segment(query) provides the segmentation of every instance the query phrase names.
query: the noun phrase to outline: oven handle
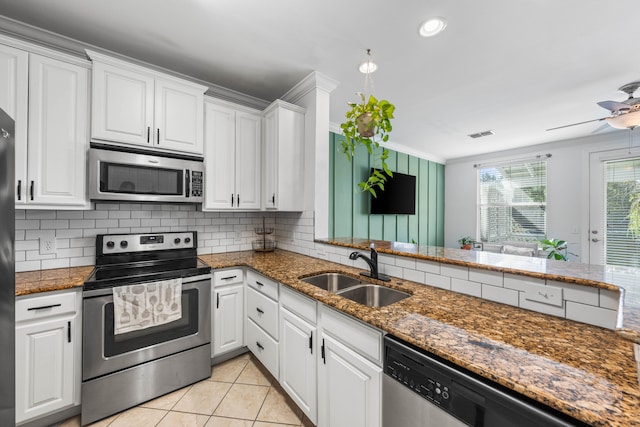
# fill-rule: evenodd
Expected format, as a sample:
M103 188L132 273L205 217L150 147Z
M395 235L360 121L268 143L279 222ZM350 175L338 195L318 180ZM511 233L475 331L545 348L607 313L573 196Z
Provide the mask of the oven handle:
M108 295L112 295L113 291L113 287L124 286L129 285L135 283L122 283L124 284L111 287L98 289L88 290L83 290L83 298L97 297L102 296ZM211 280L211 273L206 274L182 278L183 288L193 282L197 282L207 280ZM154 283L152 282L141 282L134 284Z

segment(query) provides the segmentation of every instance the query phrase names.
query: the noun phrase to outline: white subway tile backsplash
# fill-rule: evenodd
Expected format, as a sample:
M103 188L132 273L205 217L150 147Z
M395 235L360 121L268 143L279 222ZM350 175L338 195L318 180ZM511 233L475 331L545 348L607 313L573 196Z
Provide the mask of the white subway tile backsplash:
M379 266L379 272L386 275L393 277L402 277L403 273L403 268L393 265L383 264ZM369 269L368 265L362 262L361 268L368 271Z
M504 287L510 289L524 292L529 284L536 285L545 285L545 279L540 279L534 278L521 275L517 275L508 273L504 273Z
M52 220L56 219L56 211L36 210L29 210L25 211L22 212L25 212L25 218L27 219L48 220Z
M482 289L480 283L456 278L451 278L451 290L453 291L462 293L478 297L482 297Z
M484 270L475 268L469 268L469 280L473 282L485 283L490 285L502 287L504 282L504 274L501 272L497 272L488 270Z
M515 290L490 285L482 284L482 291L481 298L497 302L514 306L518 306L519 298L519 292Z
M606 308L614 310L618 310L619 306L620 293L618 292L608 290L604 289L599 289L599 307Z
M568 319L603 327L603 328L614 329L616 325L617 317L617 312L613 310L567 301L566 306L566 316Z
M70 262L69 258L61 258L63 259L59 259L43 260L41 262L41 268L42 270L59 268L66 268L70 266Z
M445 289L451 290L451 277L430 273L425 272L425 284L428 285Z
M440 274L446 276L453 277L465 280L468 280L469 276L469 268L461 266L454 265L442 264L440 268Z
M403 268L402 277L404 279L415 282L420 283L424 283L425 281L425 274L424 272L413 269L407 268Z
M416 270L416 261L414 258L396 257L395 261L395 265L396 265L403 268L408 269Z
M70 228L69 225L69 220L41 220L40 223L40 229L66 229Z

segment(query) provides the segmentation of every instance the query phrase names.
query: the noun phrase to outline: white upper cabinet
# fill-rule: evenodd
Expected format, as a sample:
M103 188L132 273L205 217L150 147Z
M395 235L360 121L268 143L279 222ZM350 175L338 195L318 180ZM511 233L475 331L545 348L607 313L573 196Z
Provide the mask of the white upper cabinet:
M0 44L0 107L15 119L15 203L17 208L68 209L85 209L88 205L85 182L86 154L88 146L88 130L89 62L69 57L67 61L56 58L68 58L39 47L33 49L51 54L51 56L37 54L12 46ZM25 43L2 38L0 42L14 43L26 49L32 47Z
M93 61L93 86L91 139L101 141L128 144L169 151L203 154L203 124L204 94L208 87L193 83L90 51L86 51Z
M245 210L260 209L260 176L261 114L223 101L207 99L205 103L205 201L203 205L203 210L237 209Z
M276 209L282 211L302 211L304 207L304 153L305 137L304 132L305 110L300 107L278 100L265 109L265 147L263 177L263 206L267 209Z

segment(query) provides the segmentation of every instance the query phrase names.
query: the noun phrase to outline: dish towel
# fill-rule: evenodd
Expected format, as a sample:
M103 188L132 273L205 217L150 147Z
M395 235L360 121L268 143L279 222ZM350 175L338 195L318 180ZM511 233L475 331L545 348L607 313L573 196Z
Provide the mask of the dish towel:
M113 287L114 317L114 335L116 335L161 325L181 319L182 315L182 278L173 279L149 283Z

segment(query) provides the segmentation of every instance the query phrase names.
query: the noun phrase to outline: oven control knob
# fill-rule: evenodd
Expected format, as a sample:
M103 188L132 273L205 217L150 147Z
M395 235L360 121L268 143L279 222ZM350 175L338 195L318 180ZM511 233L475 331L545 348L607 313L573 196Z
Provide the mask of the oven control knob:
M113 241L108 241L106 244L107 248L111 248L110 249L114 248L115 244Z
M128 246L128 242L125 240L124 240L120 242L120 247L123 248L127 248Z
M190 237L186 237L184 241L187 245L188 244L191 242L191 238Z
M181 239L179 238L175 238L174 241L175 244L179 244L181 241Z

